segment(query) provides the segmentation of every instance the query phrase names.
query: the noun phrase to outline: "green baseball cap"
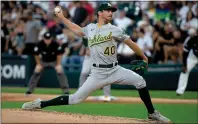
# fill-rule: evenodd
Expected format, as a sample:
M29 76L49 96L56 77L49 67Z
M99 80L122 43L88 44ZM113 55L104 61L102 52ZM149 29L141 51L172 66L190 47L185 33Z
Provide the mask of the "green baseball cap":
M104 3L100 5L98 9L98 11L108 10L112 10L114 12L118 9L114 7L109 3Z

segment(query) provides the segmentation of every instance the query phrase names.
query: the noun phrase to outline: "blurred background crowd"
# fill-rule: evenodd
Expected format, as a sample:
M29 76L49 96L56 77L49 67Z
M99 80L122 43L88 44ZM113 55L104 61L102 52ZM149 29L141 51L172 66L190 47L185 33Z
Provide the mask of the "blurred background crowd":
M59 0L61 1L38 2L40 1L31 2L33 1L1 1L1 54L10 55L16 55L20 56L26 54L31 55L33 48L39 41L43 39L43 35L47 30L51 33L55 41L61 45L65 46L65 52L62 63L65 66L69 61L81 65L86 48L84 44L85 38L80 38L70 31L68 29L54 14L54 6L60 5L64 11L64 15L75 23L83 27L92 22L96 22L97 18L96 14L98 5L103 2L91 2L87 1L81 2L77 1L73 2L68 2ZM162 64L181 64L182 60L183 44L188 37L197 35L198 23L198 2L192 1L187 2L185 1L168 1L154 2L150 1L138 2L134 1L130 2L109 2L114 6L118 8L118 9L113 16L112 24L116 25L124 30L139 46L149 58L149 63ZM133 60L138 58L130 48L121 42L118 45L118 60L120 64L128 64Z

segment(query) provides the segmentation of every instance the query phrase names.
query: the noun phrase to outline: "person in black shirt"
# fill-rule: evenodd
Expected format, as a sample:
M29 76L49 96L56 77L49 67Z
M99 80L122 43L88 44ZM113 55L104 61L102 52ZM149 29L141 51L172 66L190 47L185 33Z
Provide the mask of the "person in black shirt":
M31 78L29 83L27 93L26 91L26 96L30 95L34 90L38 83L42 72L43 72L43 69L47 67L51 67L55 68L56 71L58 75L58 79L61 87L64 94L69 94L69 87L67 79L63 71L61 64L61 59L63 52L64 54L64 48L63 50L62 46L58 45L58 43L52 40L52 37L50 33L48 32L47 31L44 35L44 40L43 40L37 44L34 48L34 52L36 61L37 64L33 74Z
M88 14L86 10L83 6L83 3L79 1L75 1L77 2L74 2L74 4L76 7L75 13L73 19L72 19L74 23L80 26L85 26L88 19Z
M172 34L172 30L170 30L171 28L170 29L170 24L168 23L166 23L164 27L165 28L161 30L160 33L160 34L157 39L155 43L155 58L154 63L158 63L159 61L164 62L164 46L167 45L172 45L174 43L174 39Z
M167 63L170 56L171 60L175 63L178 63L178 59L179 57L179 62L182 63L182 58L183 48L183 44L184 40L182 39L180 30L177 30L173 31L173 40L174 40L172 44L165 44L163 48L164 50L164 63Z
M190 36L189 36L185 39L183 51L183 68L179 78L178 87L176 91L176 92L177 95L181 95L185 93L184 92L186 88L188 81L189 74L192 69L196 66L197 63L198 65L198 37L195 29L190 29L189 32Z
M8 48L8 41L9 43L8 35L9 37L9 32L6 26L6 21L4 20L2 20L1 27L1 53L7 52Z

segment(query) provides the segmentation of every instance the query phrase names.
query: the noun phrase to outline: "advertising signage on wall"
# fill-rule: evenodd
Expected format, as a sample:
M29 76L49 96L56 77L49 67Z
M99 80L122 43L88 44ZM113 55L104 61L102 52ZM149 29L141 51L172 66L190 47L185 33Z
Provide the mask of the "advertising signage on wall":
M25 79L25 72L26 66L24 65L16 65L6 64L2 66L1 64L1 75L2 73L1 78L8 79Z
M1 56L1 84L4 85L25 85L28 78L28 67L29 69L28 57L21 57L17 56L19 57L14 56L16 57L10 56Z

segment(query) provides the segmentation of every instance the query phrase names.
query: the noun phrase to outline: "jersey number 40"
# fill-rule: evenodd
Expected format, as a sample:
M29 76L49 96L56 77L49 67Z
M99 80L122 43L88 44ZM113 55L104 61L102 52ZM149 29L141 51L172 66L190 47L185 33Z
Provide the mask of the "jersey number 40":
M104 55L109 55L107 56L112 55L115 53L115 46L111 46L113 47L106 47L104 53Z

